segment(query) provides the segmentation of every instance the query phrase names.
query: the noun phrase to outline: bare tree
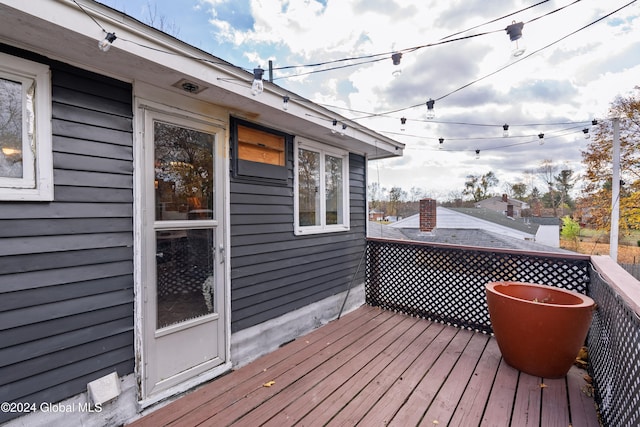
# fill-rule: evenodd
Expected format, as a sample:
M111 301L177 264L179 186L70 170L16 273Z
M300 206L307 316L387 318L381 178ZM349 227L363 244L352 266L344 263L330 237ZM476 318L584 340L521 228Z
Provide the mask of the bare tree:
M170 22L166 15L158 14L157 4L153 3L152 5L151 1L147 1L146 11L147 13L147 17L145 17L145 23L159 30L172 36L178 38L180 31L180 29L172 19Z
M551 159L545 159L540 163L540 167L538 169L538 173L540 177L547 186L548 190L554 217L557 217L557 206L555 194L556 190L554 186L555 181L555 177L558 168Z

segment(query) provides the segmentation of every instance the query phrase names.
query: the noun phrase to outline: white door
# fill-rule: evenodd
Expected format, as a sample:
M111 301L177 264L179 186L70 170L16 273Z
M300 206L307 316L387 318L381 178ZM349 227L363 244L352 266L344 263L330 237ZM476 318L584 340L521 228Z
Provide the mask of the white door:
M150 399L191 381L225 362L226 355L223 247L224 217L221 186L223 169L218 145L222 143L223 129L193 120L147 109L144 114L144 177L141 184L143 190L142 265L143 380L142 389L143 399Z

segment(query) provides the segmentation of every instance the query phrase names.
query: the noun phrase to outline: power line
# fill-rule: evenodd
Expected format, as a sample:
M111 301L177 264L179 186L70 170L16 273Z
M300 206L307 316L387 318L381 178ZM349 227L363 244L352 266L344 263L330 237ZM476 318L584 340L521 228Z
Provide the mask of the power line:
M563 133L552 134L552 136L548 136L548 134L542 133L545 136L541 139L539 135L532 135L520 136L523 137L531 137L535 136L538 138L533 140L508 144L504 144L490 147L483 147L480 151L484 152L487 151L493 151L506 148L531 144L536 143L543 144L550 140L577 133L578 131L574 130L581 126L555 131ZM404 148L407 150L425 151L423 150L431 151L454 152L475 152L477 148L472 149L468 148L460 148L458 149L437 147L439 148L417 147L408 146ZM493 140L500 139L500 137L496 137L494 138L469 138L475 140L489 139ZM450 141L455 139L445 139L445 141ZM423 138L424 139L434 139L432 138Z
M367 61L360 62L317 70L273 78L273 80L285 79L329 71L351 67L386 60L394 53L410 53L424 48L436 46L486 35L504 31L504 28L494 30L455 38L452 37L499 20L516 14L549 1L546 0L533 5L519 10L476 26L469 29L458 32L440 39L439 41L413 47L387 52L362 56L352 57L310 64L292 65L272 68L273 71L309 67L317 67L342 62L361 60L367 59ZM560 11L579 2L580 0L574 0L573 2L525 22L527 24L535 21Z
M591 26L607 18L625 8L636 2L638 0L632 0L632 1L578 29L542 47L503 66L492 72L474 80L437 98L433 101L439 101L489 77L490 77L542 51ZM426 104L421 103L405 107L400 108L382 113L373 113L360 117L351 119L354 120L358 120L367 118L383 116L392 114L423 106ZM581 0L577 0L572 3L557 10L560 10L576 3ZM557 11L556 10L544 15L546 16Z

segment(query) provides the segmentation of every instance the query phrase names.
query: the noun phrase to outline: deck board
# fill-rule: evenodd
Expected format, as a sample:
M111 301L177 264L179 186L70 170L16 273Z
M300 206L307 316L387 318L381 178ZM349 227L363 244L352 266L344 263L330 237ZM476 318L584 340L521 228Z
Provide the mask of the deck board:
M497 371L501 358L499 349L495 340L490 338L485 347L484 351L475 367L474 372L462 395L461 399L457 402L457 406L450 423L453 426L475 426L480 425L488 398L492 388L493 383L493 379Z
M272 426L276 427L333 425L346 426L394 425L399 426L421 425L482 426L573 425L598 426L593 399L583 392L586 385L582 372L574 368L565 379L547 380L520 373L503 362L496 341L490 336L366 306L322 327L239 369L217 379L137 420L131 426ZM275 381L271 387L263 387L268 381Z

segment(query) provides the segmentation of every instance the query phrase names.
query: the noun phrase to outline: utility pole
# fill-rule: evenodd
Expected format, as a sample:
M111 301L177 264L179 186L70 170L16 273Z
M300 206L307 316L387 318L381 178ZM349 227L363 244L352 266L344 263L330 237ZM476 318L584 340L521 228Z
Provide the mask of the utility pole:
M620 188L620 141L619 118L616 117L612 119L613 125L613 138L612 161L612 200L611 219L610 223L611 227L610 234L610 257L617 262L619 229L619 210Z

